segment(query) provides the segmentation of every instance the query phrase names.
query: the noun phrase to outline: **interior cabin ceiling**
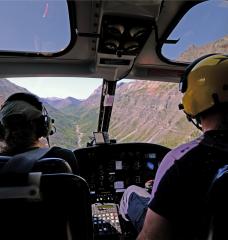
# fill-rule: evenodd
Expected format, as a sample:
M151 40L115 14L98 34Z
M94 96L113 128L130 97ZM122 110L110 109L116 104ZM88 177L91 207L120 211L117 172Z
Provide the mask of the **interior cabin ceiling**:
M167 0L165 1L160 0L144 1L135 0L131 1L127 0L117 1L110 0L100 1L75 0L73 5L71 4L72 9L74 12L73 16L75 17L74 22L76 23L78 34L95 34L92 37L78 36L74 44L70 50L64 54L56 57L12 57L0 57L0 68L5 69L0 74L2 76L12 76L16 75L21 76L30 76L35 75L40 76L41 73L56 76L66 75L71 76L98 77L103 77L107 76L108 72L113 73L114 69L109 66L96 68L98 39L95 35L100 33L102 18L103 14L108 14L122 16L130 15L135 17L146 18L150 18L156 20L158 31L158 39L162 37L168 26L175 16L176 13L183 7L186 2L182 1ZM156 49L157 43L155 37L155 32L153 29L150 35L140 53L136 58L134 67L129 76L130 78L141 79L158 79L162 75L161 79L169 81L178 81L179 76L183 70L185 66L177 66L169 64L163 61L157 56ZM167 72L170 72L170 77L168 80ZM125 69L129 70L130 66Z

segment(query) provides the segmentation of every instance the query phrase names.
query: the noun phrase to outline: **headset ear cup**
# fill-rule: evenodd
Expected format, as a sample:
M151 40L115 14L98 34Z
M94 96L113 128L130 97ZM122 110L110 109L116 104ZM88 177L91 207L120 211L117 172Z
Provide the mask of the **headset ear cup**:
M19 100L24 101L36 108L37 110L41 112L41 116L37 118L32 120L28 119L33 124L35 128L36 134L38 138L43 137L48 137L48 136L53 134L56 130L53 124L54 120L50 118L47 111L45 107L39 99L38 97L32 94L28 93L15 93L10 96L5 102L10 102ZM0 138L4 138L5 134L5 130L1 123L0 128Z
M37 133L37 136L38 138L43 137L47 137L47 131L45 119L45 116L42 115L39 119L36 120L36 123L37 127L36 125L37 131L36 129Z
M53 127L53 119L52 119L47 115L42 115L39 119L37 123L37 134L38 138L43 137L48 137L50 135L54 134L55 130L54 132L52 125Z
M0 123L0 140L4 140L5 136L5 129L1 122Z
M45 125L46 131L46 137L53 134L52 127L52 119L47 115L44 117L46 118L45 121L46 127Z
M54 124L55 120L51 118L50 117L50 122L49 131L49 135L53 135L56 131L55 125Z

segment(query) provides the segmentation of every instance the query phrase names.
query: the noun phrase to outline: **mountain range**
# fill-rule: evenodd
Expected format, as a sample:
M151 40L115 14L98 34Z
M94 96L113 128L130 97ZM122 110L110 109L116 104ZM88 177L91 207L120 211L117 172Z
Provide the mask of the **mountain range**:
M190 123L185 119L184 114L179 111L177 107L180 100L177 84L145 81L134 81L127 83L122 83L117 85L116 95L114 105L110 126L110 137L117 140L117 142L125 142L140 141L157 143L172 147L182 142L189 140L189 136L195 136L197 133ZM42 100L50 116L55 119L55 126L57 131L54 135L50 137L51 144L73 149L77 147L86 146L97 127L99 108L101 86L85 100L80 100L70 97L65 99L53 98L46 98ZM0 79L0 104L11 94L17 92L29 92L24 88L20 87L5 79Z
M148 142L161 144L172 148L182 143L186 142L199 135L200 133L186 118L184 113L178 109L178 105L181 101L181 95L178 90L178 85L173 83L150 81L134 81L130 82L122 82L117 85L116 93L112 115L110 126L110 138L115 139L119 142ZM87 142L91 141L90 137L92 137L97 128L100 100L101 85L86 100L81 100L70 97L63 99L54 97L52 98L43 98L42 100L51 117L55 119L55 124L57 131L51 138L51 144L73 149L85 146ZM179 56L178 60L185 61L190 61L202 55L211 52L228 52L228 36L203 46L191 46ZM20 87L5 79L0 79L0 104L11 94L17 92L28 92L27 89Z

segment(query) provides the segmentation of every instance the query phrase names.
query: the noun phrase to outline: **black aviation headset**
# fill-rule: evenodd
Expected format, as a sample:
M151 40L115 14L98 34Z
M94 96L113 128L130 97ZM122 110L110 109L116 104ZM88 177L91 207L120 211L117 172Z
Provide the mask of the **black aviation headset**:
M38 110L41 111L42 115L37 119L37 134L38 138L42 137L47 138L49 144L49 142L48 137L56 132L56 129L54 125L54 119L53 119L49 116L47 111L43 104L42 103L38 98L38 97L30 93L26 93L20 92L22 93L16 93L11 95L4 103L1 108L1 111L3 107L7 105L7 103L15 101L23 101L33 106ZM5 130L3 125L1 121L0 123L0 139L4 139Z

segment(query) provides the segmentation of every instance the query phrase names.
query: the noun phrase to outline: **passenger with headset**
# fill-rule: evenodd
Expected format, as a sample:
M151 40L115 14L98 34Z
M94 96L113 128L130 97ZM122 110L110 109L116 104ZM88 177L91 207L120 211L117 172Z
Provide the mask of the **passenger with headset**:
M196 126L203 131L202 136L186 144L184 144L170 151L165 157L160 165L155 178L150 199L144 206L147 210L145 219L139 221L143 226L137 240L152 240L177 239L185 240L208 239L208 229L210 221L210 214L211 210L208 206L209 201L208 194L215 175L222 166L227 163L228 155L228 55L218 54L211 54L200 58L193 62L186 70L180 82L180 90L183 94L182 102L179 107L183 110L189 120ZM122 208L122 215L131 220L140 219L140 216L135 216L133 212L128 211L133 203L131 195L128 190L124 194L121 204Z
M53 124L54 120L49 116L47 110L37 96L33 95L34 94L20 92L10 95L1 107L0 114L0 137L4 144L1 155L6 155L13 156L20 153L26 152L33 149L39 148L45 145L39 140L46 137L49 145L49 136L55 133L55 128ZM43 157L50 157L61 158L68 162L74 174L79 174L78 165L76 159L72 151L58 147L51 147Z

